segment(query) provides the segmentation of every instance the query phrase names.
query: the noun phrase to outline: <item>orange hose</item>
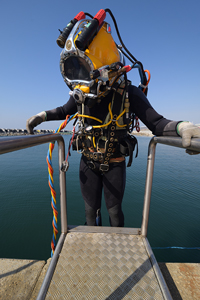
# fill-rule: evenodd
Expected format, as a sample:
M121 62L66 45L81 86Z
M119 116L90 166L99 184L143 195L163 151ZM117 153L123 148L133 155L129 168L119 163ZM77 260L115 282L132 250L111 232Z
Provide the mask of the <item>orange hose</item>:
M146 85L147 86L148 86L151 76L150 72L148 71L150 70L144 70L144 73L145 71L148 75L148 79ZM144 88L143 91L144 93L146 90L146 88Z

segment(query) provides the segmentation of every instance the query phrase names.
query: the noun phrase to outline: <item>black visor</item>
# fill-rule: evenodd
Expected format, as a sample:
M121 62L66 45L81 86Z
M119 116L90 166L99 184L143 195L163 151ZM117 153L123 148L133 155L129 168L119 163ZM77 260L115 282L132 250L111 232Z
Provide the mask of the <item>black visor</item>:
M80 80L89 81L91 80L90 75L91 68L90 67L88 63L82 58L78 56L71 56L67 58L64 63L64 68L65 76L70 80Z

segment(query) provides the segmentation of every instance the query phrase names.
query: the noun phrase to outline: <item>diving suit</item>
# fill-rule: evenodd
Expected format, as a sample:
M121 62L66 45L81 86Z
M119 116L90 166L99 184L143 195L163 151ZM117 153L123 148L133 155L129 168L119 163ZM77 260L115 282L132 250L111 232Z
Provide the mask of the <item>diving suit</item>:
M41 112L27 120L27 129L29 133L33 133L33 128L42 122L56 120L64 120L67 115L74 115L78 110L79 127L72 142L73 150L82 150L79 175L81 190L85 205L86 222L88 226L95 226L97 214L101 208L102 191L103 189L111 226L118 227L124 226L124 215L122 209L122 201L124 193L126 180L126 164L125 157L129 157L127 167L131 166L134 151L137 151L137 139L132 135L133 123L136 115L154 135L182 136L184 143L186 134L190 144L191 136L200 136L200 129L189 122L176 121L168 120L154 110L146 97L148 82L142 64L133 57L129 51L127 57L132 62L132 66L125 66L124 54L121 46L117 46L111 35L110 25L104 21L107 12L113 16L109 9L100 10L94 18L89 15L93 19L85 19L85 13L81 12L65 27L57 40L58 45L63 49L60 60L60 70L65 82L70 89L70 97L66 104L50 110ZM137 88L128 81L126 73L137 67L142 81Z

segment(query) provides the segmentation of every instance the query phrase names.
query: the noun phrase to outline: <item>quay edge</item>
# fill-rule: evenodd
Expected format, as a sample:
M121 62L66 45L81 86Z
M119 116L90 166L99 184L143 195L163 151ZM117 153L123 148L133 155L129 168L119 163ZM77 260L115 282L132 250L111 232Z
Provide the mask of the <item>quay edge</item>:
M36 300L38 294L51 259L48 259L47 262L43 261L33 260L5 259L0 259L0 299L3 300L19 299L28 300ZM200 264L196 263L158 263L163 276L169 289L171 295L174 300L196 300L200 299Z

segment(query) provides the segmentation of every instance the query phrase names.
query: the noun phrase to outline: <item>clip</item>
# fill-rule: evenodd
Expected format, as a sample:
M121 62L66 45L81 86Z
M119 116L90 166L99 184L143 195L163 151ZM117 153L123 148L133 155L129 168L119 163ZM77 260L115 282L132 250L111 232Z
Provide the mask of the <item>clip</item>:
M66 172L68 170L69 166L69 162L65 160L65 161L62 162L61 170L62 172Z

